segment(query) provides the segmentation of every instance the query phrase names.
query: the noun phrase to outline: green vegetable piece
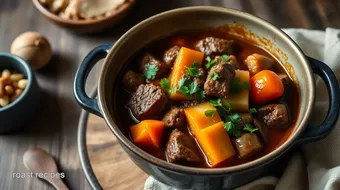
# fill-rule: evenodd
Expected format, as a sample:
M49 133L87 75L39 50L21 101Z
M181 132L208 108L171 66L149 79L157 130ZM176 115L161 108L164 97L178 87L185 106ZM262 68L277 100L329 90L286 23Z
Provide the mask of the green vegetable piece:
M162 80L161 78L160 84L161 88L165 90L170 90L170 82L168 78L163 78Z
M195 62L189 67L190 68L186 67L187 69L185 74L186 76L199 77L201 73L199 71L199 64L196 62Z
M208 69L212 68L213 66L217 64L216 60L210 59L212 58L208 56L206 59L207 63L205 64L205 68Z
M212 79L212 80L216 81L219 77L219 75L215 72L214 72L210 74L210 76Z
M190 95L192 95L199 91L200 89L198 84L195 80L194 82L190 83L189 87L189 91Z
M153 64L147 64L146 66L146 70L143 74L147 81L155 79L155 77L159 69L157 65Z
M237 125L236 125L230 121L226 122L225 122L223 126L226 131L227 131L229 135L236 137L240 137L241 135L241 128Z
M229 56L227 55L223 55L222 54L221 59L223 62L227 62L229 60Z
M206 110L205 113L205 115L209 117L213 117L215 114L215 110Z
M238 113L234 113L230 115L229 116L228 118L230 119L228 120L234 123L238 123L240 120L241 119L239 114Z
M257 113L257 109L255 108L250 108L249 111L250 114L254 114Z
M258 130L258 129L253 127L251 124L247 123L247 125L246 123L243 129L243 130L248 132L251 133L252 133Z

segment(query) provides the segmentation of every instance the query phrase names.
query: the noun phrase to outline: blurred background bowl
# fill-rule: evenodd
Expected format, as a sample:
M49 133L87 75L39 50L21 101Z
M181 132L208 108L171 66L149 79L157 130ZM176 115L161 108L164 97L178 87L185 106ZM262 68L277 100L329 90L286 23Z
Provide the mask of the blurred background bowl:
M23 126L28 122L33 119L39 107L40 99L40 91L36 79L29 66L24 60L17 56L9 53L0 52L0 69L1 71L5 69L13 70L23 74L28 83L26 87L18 99L6 106L0 108L0 133L8 133L16 131Z
M42 15L50 21L64 28L66 28L76 32L85 33L92 33L101 31L121 21L128 13L131 9L135 2L135 0L128 0L112 13L111 15L102 17L102 18L97 19L85 20L74 20L61 18L61 17L51 12L38 1L40 0L32 0L32 1L34 5Z

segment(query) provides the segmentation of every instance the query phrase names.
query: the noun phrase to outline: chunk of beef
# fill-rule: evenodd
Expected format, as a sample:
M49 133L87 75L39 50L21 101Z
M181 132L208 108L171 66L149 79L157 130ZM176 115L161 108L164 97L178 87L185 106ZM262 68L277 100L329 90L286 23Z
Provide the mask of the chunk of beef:
M155 78L158 78L164 74L168 72L169 68L166 64L161 61L157 59L149 53L145 53L138 61L137 66L138 71L142 73L145 73L147 70L148 65L156 65L158 69L157 73L156 74Z
M263 147L259 139L255 133L243 133L241 136L232 140L235 147L237 151L240 158L244 158L253 155L262 149Z
M287 106L284 104L271 104L262 107L258 109L257 117L259 120L264 122L268 127L275 128L283 128L288 127L291 122L290 121L289 111Z
M176 45L172 47L165 52L163 58L164 63L170 68L171 68L175 60L176 59L180 49L180 48L181 47Z
M247 113L243 113L239 114L240 116L240 121L238 123L239 126L242 127L246 124L249 123L247 124L251 124L253 120L253 116L251 114Z
M144 83L144 77L141 75L133 71L129 70L125 73L125 74L122 80L124 86L128 91L133 92L137 90L138 86Z
M235 70L232 65L225 63L221 63L212 67L207 77L206 81L204 85L204 89L207 95L216 96L223 98L227 98L228 97L230 82L234 79L235 75ZM212 77L210 77L217 73L218 77L215 81Z
M274 60L266 56L255 53L253 54L248 56L244 61L249 70L251 75L254 75L259 72L263 70L270 70L274 66L275 62Z
M181 128L185 126L185 118L184 111L183 109L176 106L174 106L165 114L162 120L164 123L166 128Z
M221 63L227 63L233 66L235 70L238 69L243 70L247 70L246 66L240 63L234 55L230 55L227 61L223 61L223 60L222 56L217 56L216 55L215 60L218 64Z
M166 146L166 153L168 161L172 163L185 164L193 164L199 162L201 160L193 139L189 136L177 129L175 129L170 135L169 139Z
M259 134L261 139L262 139L264 143L268 142L268 129L266 125L262 122L259 120L255 118L254 117L253 122L254 126L258 129L258 134Z
M229 55L234 53L235 45L233 41L232 40L228 40L212 37L208 37L198 41L198 43L196 45L196 49L202 52L206 55L208 56L211 55L220 55L225 54Z
M136 118L140 120L154 118L163 112L168 105L168 100L165 94L161 89L161 88L152 84L143 84L139 86L137 90L133 95L128 105L131 111Z
M198 104L203 103L201 102L205 100L188 100L186 101L182 101L180 104L180 108L186 108L196 106Z

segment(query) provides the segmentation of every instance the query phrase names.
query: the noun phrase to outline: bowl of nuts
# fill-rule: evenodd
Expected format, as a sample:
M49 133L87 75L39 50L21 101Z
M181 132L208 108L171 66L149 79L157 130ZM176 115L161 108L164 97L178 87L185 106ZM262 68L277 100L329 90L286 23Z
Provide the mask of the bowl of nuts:
M15 131L26 124L29 120L33 118L38 108L40 100L40 92L39 87L35 78L28 64L24 60L19 57L9 53L0 52L0 133L7 133Z
M38 10L43 15L49 20L60 26L70 29L74 31L86 33L97 32L109 27L117 23L123 19L127 14L136 0L32 0L33 3Z

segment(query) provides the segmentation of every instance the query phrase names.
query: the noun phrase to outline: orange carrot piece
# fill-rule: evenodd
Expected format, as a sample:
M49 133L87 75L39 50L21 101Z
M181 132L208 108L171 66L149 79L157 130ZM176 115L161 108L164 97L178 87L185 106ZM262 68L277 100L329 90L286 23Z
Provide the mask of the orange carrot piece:
M197 136L196 136L198 141L209 161L209 163L213 168L222 162L223 162L231 158L236 154L230 139L226 131L223 127L224 122L219 122L211 126L205 128L201 130Z
M134 142L143 148L154 148L159 149L160 147L164 129L164 124L162 121L152 120L144 120L137 124L130 127L131 134Z
M195 62L196 62L201 66L204 55L204 53L187 48L183 47L182 47L179 52L174 64L170 77L170 86L173 88L178 88L178 83L181 78L185 75L185 71ZM179 92L177 91L172 93L171 92L170 99L177 100L186 100L190 99Z
M261 104L280 97L284 92L284 86L281 80L277 74L272 71L268 70L262 70L250 78L250 84L251 88L250 93L250 97L253 103L257 104Z
M216 110L216 108L210 105L209 102L205 102L203 103L202 103L192 107L185 108L184 111L185 114L190 128L193 133L194 134L198 133L200 130L210 126L221 121L221 119L219 115ZM212 116L206 116L204 112L208 110L215 110L215 114L211 117Z

